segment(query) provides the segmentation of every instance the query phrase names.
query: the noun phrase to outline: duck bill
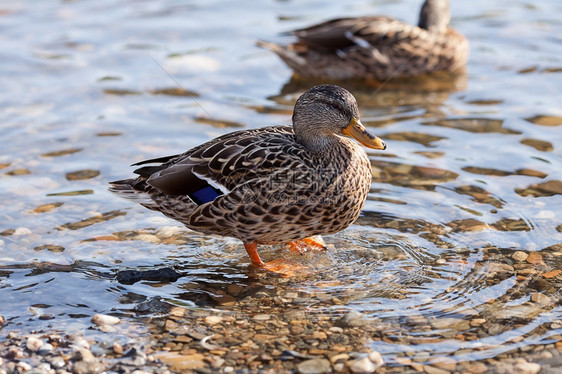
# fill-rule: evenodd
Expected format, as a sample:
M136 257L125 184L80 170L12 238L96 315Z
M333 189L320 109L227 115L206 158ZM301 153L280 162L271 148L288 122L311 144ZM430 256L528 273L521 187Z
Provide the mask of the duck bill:
M349 125L342 130L343 134L353 138L361 144L366 147L374 149L382 150L386 149L386 145L381 139L367 131L359 119L354 118L350 121Z

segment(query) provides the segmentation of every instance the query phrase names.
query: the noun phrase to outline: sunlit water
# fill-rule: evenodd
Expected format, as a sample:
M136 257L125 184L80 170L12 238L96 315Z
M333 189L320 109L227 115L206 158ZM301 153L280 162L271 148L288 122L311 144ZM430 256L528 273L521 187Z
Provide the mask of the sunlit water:
M331 250L297 258L282 247L264 249L263 258L291 257L309 269L308 274L289 280L250 272L244 248L236 240L204 236L190 231L156 213L109 194L106 183L131 175L130 163L148 158L177 153L227 131L289 122L293 102L310 84L290 81L291 72L272 54L254 46L255 39L289 41L279 33L339 15L390 14L415 23L420 1L297 2L105 1L3 2L0 6L0 82L3 88L0 94L0 313L8 322L6 329L76 331L87 327L93 313L121 313L140 325L132 312L138 303L157 296L176 304L214 308L213 290L235 284L244 287L257 279L269 288L302 296L292 307L322 313L356 310L391 326L371 345L391 361L398 353L426 351L435 356L457 353L457 360L480 360L527 345L542 345L560 340L562 332L560 298L562 259L562 163L561 132L562 38L561 3L549 1L453 1L453 25L471 40L471 56L466 75L405 84L391 82L382 88L349 86L360 102L363 122L390 145L386 152L371 152L374 180L362 217L346 231L326 238ZM123 284L114 279L119 270L173 267L183 276L174 282ZM486 333L476 334L473 319L486 319ZM547 295L550 302L540 304L530 296L537 292ZM336 303L322 302L322 295L340 300ZM518 251L541 256L512 257Z

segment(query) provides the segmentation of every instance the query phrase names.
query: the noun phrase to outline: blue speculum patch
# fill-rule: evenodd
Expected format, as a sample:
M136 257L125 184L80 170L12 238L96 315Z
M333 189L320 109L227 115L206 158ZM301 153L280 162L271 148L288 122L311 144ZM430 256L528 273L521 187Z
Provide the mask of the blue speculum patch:
M214 200L218 196L222 195L222 192L218 190L213 187L208 185L196 191L189 194L190 198L198 205L202 205L203 204Z

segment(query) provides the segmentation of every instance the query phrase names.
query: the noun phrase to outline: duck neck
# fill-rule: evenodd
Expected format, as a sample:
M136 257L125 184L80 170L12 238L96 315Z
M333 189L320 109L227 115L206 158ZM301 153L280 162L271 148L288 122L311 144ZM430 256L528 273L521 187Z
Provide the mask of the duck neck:
M312 137L313 136L299 136L299 134L295 134L297 142L301 144L309 150L318 153L323 153L333 149L339 145L339 140L336 136L332 136L320 135Z
M450 17L449 0L426 0L421 9L418 26L431 32L440 33L444 33L447 29L450 22Z

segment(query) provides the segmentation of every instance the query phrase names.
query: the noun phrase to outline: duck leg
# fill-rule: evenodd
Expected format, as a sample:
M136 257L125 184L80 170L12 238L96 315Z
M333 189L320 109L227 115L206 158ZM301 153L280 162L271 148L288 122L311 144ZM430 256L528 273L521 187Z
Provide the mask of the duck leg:
M265 264L261 259L257 251L257 242L253 242L251 243L244 243L245 248L250 258L252 264L259 267L264 266Z
M293 241L287 243L289 247L292 252L298 254L302 254L308 251L315 250L326 250L327 248L325 243L321 236L313 236L311 237Z
M288 277L292 276L296 274L305 268L291 261L284 259L278 259L265 263L261 259L257 251L257 242L253 242L251 243L244 243L245 248L250 258L252 265L260 268L280 275L284 277Z

